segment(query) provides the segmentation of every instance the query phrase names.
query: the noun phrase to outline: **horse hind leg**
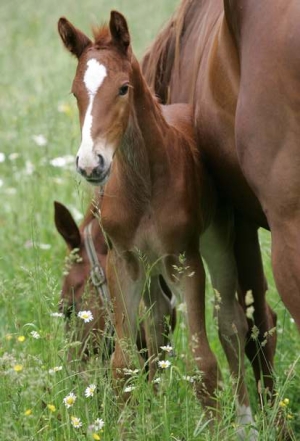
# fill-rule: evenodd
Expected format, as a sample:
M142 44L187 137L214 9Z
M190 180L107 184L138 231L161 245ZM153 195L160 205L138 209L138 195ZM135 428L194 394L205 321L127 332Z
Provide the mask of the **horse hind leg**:
M240 217L236 216L235 229L236 234L235 241L235 253L238 271L239 291L239 301L245 312L250 312L248 320L248 330L245 350L253 369L259 393L264 391L267 399L272 396L274 384L273 377L273 369L276 344L276 334L275 330L276 322L276 315L266 301L265 295L267 288L267 283L263 271L263 267L258 236L257 227ZM247 296L248 293L252 294Z
M234 389L236 398L237 422L239 427L238 431L242 440L246 437L244 426L253 423L253 420L248 393L245 381L244 354L246 338L248 327L245 315L236 297L237 279L237 272L234 251L233 219L231 214L226 208L217 214L214 222L205 233L201 241L201 250L210 272L212 283L216 293L216 302L214 312L217 319L219 337L227 359L232 377L234 381ZM250 428L250 434L247 439L252 441L257 440L257 432Z

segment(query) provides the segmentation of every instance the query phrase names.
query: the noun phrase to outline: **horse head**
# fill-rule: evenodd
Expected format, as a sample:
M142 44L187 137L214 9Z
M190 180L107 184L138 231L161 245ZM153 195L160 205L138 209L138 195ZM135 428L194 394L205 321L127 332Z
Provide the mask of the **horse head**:
M76 98L79 111L81 130L81 143L77 155L76 163L78 172L90 183L96 185L104 185L109 177L114 156L119 146L128 123L131 90L130 86L131 80L131 55L130 36L125 18L118 12L112 10L109 25L94 30L94 42L76 28L65 18L61 18L58 23L58 31L65 46L78 60L78 65L72 87L72 92Z
M95 265L105 269L107 249L97 218L93 218L86 226L85 223L79 228L68 209L62 203L54 202L55 212L55 222L56 228L67 244L69 251L66 261L61 296L61 307L67 317L74 310L77 312L82 309L88 309L93 310L95 303L98 307L103 305L97 291L97 285L94 279L92 269L93 271L91 260L89 256L85 229L89 227L89 234L93 244L94 250L94 257Z

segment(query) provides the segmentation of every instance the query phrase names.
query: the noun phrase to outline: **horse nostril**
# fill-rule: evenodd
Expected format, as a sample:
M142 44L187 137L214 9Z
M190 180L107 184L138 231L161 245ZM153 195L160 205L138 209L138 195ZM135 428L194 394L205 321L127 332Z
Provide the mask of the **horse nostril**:
M105 164L105 162L103 156L100 154L96 155L98 156L98 160L100 168L103 169Z
M79 160L79 156L77 156L76 159L76 168L78 169Z

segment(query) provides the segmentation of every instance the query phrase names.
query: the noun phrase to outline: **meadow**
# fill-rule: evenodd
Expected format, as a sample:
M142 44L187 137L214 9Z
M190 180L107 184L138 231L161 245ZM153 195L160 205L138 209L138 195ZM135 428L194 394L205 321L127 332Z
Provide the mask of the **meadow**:
M237 430L234 418L234 389L217 336L216 324L212 317L213 293L208 281L207 294L208 332L211 344L219 360L225 387L217 396L224 409L224 413L213 434L209 430L202 410L193 393L193 367L187 362L187 337L183 311L178 313L178 326L171 340L174 352L166 358L172 363L167 369L160 371L158 392L154 394L152 385L146 383L143 371L135 373L128 384L132 389L132 400L124 408L113 392L109 368L97 355L83 366L79 361L69 362L67 357L70 343L64 332L64 319L57 314L66 248L55 229L53 218L53 201L58 200L69 208L79 223L91 198L91 190L75 172L74 159L79 145L80 137L77 111L74 97L70 93L76 62L62 46L56 29L58 17L64 16L89 35L91 24L100 24L108 19L110 10L115 8L127 17L132 35L135 53L140 57L176 6L177 0L153 0L149 2L138 0L106 0L81 2L77 0L23 1L0 2L1 25L0 30L0 194L1 202L0 225L0 441L67 441L72 440L181 441L236 440ZM276 435L276 414L279 408L293 430L295 440L300 440L300 370L299 366L300 340L294 323L279 298L272 276L270 260L270 236L268 232L261 232L261 243L266 275L269 283L268 300L278 315L278 338L275 365L275 376L278 394L273 409L266 404L262 413L259 407L250 365L247 363L247 376L259 439L263 441L273 441Z

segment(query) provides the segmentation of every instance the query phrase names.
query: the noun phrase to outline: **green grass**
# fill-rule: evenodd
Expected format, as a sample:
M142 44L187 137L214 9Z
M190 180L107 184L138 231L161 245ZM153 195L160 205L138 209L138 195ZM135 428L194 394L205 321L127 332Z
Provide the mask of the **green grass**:
M49 316L56 311L60 293L65 246L55 230L53 219L53 200L60 200L74 212L84 213L91 192L75 173L73 161L66 167L55 167L49 162L55 158L76 154L79 143L78 117L74 99L69 93L76 63L63 48L56 30L56 22L63 15L88 34L91 24L98 24L108 19L110 9L115 8L126 14L132 34L135 53L140 57L145 49L176 5L176 0L143 2L139 0L96 1L52 0L18 2L14 0L0 3L1 26L0 31L0 152L5 154L5 159L0 164L0 191L1 201L0 224L0 403L0 441L19 440L57 441L92 439L88 428L98 416L105 421L101 440L120 440L120 426L126 441L203 440L224 440L235 439L233 399L226 362L218 341L214 321L209 319L208 328L211 344L219 359L226 386L218 398L224 405L224 417L212 438L203 418L203 412L193 393L192 387L181 377L187 373L185 363L186 333L181 320L172 341L176 351L171 368L163 372L159 392L155 395L141 372L132 380L136 386L131 403L124 408L118 402L112 389L109 369L96 357L83 367L67 361L68 343L65 336L63 320ZM300 439L299 362L295 367L293 376L288 374L300 353L299 336L277 294L270 267L270 238L268 233L262 233L261 239L267 277L269 284L269 300L278 315L278 346L276 358L276 377L278 381L278 401L289 397L287 412L293 416L291 423L295 432L295 439ZM274 410L270 409L263 415L257 407L255 388L249 365L247 375L261 440L274 440ZM62 400L71 390L78 396L74 406L68 411ZM84 396L85 388L92 383L98 384L97 394L89 399ZM76 430L70 425L71 415L80 416L83 426ZM47 139L46 145L38 146L33 137L41 134ZM56 366L62 366L62 370L50 375L48 370ZM40 339L32 338L31 331L38 331ZM212 305L208 302L208 317L212 316ZM49 404L56 406L54 413L48 408ZM14 370L19 364L23 367L18 373ZM62 104L67 111L62 112L58 110ZM19 336L25 336L25 342L18 341ZM213 295L209 288L208 297Z

